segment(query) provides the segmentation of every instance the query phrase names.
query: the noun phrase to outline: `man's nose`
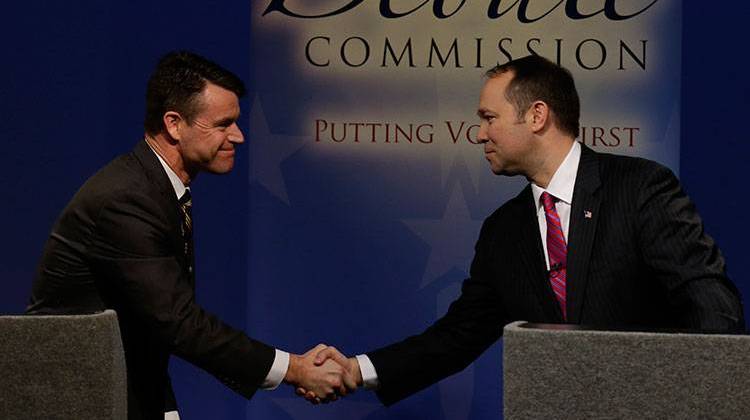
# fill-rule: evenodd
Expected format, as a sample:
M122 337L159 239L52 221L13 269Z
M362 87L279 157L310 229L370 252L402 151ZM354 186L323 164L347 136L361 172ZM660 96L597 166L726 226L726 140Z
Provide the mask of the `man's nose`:
M233 125L229 128L228 139L231 143L237 144L240 144L244 142L244 137L236 122L232 124Z
M478 143L483 144L489 141L489 139L487 135L487 129L486 125L488 125L484 122L480 122L479 128L476 139Z

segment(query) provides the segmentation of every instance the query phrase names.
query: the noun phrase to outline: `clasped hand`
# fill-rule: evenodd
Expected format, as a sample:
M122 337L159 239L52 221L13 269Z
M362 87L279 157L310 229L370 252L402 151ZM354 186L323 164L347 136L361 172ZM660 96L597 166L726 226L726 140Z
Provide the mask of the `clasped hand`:
M362 383L362 379L358 362L355 358L348 358L339 352L335 347L320 344L303 355L290 355L289 367L285 378L286 382L296 387L297 394L314 404L330 402L354 392Z

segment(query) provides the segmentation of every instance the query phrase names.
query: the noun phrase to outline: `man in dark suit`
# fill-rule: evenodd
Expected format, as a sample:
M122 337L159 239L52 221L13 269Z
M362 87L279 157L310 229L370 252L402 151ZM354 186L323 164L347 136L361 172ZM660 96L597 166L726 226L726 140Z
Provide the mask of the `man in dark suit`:
M349 360L330 347L318 355L317 363L331 358L349 366L353 381L375 390L383 403L390 405L467 366L501 336L504 325L515 320L548 323L567 323L606 328L670 328L701 331L736 333L744 332L744 315L738 290L726 276L724 260L714 241L704 233L701 219L672 172L657 163L643 159L596 153L575 141L579 128L579 100L571 73L542 57L530 56L491 69L481 93L478 113L481 121L478 137L493 172L500 175L522 175L531 182L521 193L494 212L483 224L468 279L463 284L461 296L451 305L447 313L423 333ZM298 390L309 399L315 393Z
M239 78L216 64L192 53L178 52L163 56L149 80L146 100L145 137L132 152L117 158L87 180L63 211L52 231L39 265L27 313L32 314L60 314L91 313L110 308L117 312L125 351L128 382L128 418L179 418L167 370L170 355L175 354L212 374L241 395L250 398L259 387L274 388L283 380L291 384L312 386L329 398L345 392L341 380L345 370L332 361L327 365L313 366L313 351L303 356L291 355L252 339L203 310L195 301L195 282L189 185L201 171L220 174L230 172L234 163L234 148L245 140L236 123L240 113L238 98L244 94L244 86Z

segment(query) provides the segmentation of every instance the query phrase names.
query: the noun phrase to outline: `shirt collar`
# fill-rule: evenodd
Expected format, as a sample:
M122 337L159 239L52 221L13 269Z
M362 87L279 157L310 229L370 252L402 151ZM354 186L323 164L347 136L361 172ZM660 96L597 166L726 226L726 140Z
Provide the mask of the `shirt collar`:
M149 144L149 147L156 156L164 169L168 177L173 188L177 198L180 199L188 189L178 176L165 161Z
M580 143L575 141L567 155L556 171L545 190L535 184L531 184L533 196L538 210L543 206L540 203L540 197L542 193L546 191L559 200L571 206L578 166L580 161L581 151Z

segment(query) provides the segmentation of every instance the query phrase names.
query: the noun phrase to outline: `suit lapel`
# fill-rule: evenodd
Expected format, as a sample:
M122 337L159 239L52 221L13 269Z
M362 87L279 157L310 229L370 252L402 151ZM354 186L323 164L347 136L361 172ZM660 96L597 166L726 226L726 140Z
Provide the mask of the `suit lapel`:
M180 227L181 218L178 201L173 187L164 169L155 154L148 145L145 140L141 140L134 149L133 153L144 169L146 175L158 194L158 200L169 220L171 227L178 231Z
M588 273L591 251L593 247L599 216L600 198L597 192L600 185L599 168L599 163L597 154L582 144L582 151L575 183L570 217L567 264L567 301L568 323L580 323L584 295L588 279Z
M167 218L175 247L180 250L184 245L181 230L182 217L175 191L163 167L154 153L144 139L134 147L133 154L143 168L146 175L150 182L154 187L154 198L160 205ZM188 257L184 262L184 267L192 266L192 262Z
M527 186L518 197L519 203L517 214L517 219L519 223L519 239L517 244L518 248L519 262L526 271L526 277L530 281L546 319L554 320L559 323L563 321L562 314L548 279L545 260L537 216L537 211L530 186Z

